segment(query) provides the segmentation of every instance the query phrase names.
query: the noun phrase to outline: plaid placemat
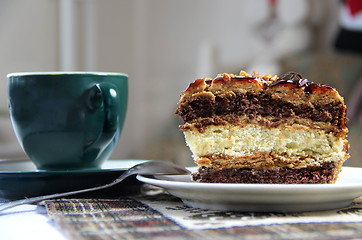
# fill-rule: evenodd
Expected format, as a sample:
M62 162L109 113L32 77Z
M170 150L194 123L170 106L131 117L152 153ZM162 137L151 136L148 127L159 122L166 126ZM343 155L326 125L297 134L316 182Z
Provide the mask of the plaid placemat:
M159 194L155 196L143 196L135 199L145 204L151 208L160 212L166 217L174 221L179 225L186 229L193 230L216 229L237 227L282 224L318 223L331 223L336 222L340 223L345 222L358 222L362 223L362 197L355 199L351 205L345 208L326 211L298 212L282 213L284 212L274 213L242 212L224 211L206 210L188 207L183 204L179 199L168 194Z
M109 199L66 199L48 200L43 203L47 208L50 218L54 220L62 231L71 239L170 239L297 239L362 239L362 198L357 199L350 207L333 211L302 213L252 213L209 211L186 207L180 200L162 192L146 195L133 198Z

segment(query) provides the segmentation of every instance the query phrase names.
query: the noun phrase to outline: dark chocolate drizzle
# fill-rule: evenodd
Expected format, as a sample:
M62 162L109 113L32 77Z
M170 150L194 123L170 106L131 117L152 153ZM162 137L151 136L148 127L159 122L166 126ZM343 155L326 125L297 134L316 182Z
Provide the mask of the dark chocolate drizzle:
M281 84L293 84L298 86L301 87L310 85L310 81L309 83L308 79L304 79L301 74L293 72L289 72L284 74L283 75L270 85L271 86L273 86ZM289 78L286 77L290 76L289 77Z
M313 89L320 87L324 87L327 88L332 89L332 87L328 85L322 84L318 84L314 82L311 82L307 79L303 78L301 74L293 72L289 72L284 74L274 82L270 84L270 87L276 86L278 85L289 84L304 88L304 93L308 96L312 93Z

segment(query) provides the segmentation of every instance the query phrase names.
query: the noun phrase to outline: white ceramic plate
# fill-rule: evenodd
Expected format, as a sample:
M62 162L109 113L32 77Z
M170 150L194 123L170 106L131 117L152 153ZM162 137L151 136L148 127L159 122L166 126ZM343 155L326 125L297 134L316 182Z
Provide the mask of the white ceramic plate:
M190 175L143 176L137 176L137 179L143 182L164 188L171 194L182 199L187 206L205 209L216 210L221 210L267 212L286 212L327 210L345 207L351 204L356 197L362 196L362 168L344 167L335 184L236 184L214 183L201 183L192 181ZM196 171L193 167L190 171Z

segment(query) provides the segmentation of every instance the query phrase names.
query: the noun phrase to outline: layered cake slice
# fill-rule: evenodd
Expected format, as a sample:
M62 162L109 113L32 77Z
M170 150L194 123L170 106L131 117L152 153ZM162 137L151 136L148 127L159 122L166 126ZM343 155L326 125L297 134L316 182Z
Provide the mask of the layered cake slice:
M349 146L346 137L348 130L346 126L346 107L337 90L328 85L319 84L306 80L299 74L291 72L282 76L260 75L254 71L251 75L242 71L239 75L229 74L220 74L214 79L197 79L182 93L176 113L182 118L184 124L180 127L184 134L186 142L192 152L194 160L199 167L198 172L193 174L193 180L202 182L223 183L335 183L343 163L349 157L348 150Z

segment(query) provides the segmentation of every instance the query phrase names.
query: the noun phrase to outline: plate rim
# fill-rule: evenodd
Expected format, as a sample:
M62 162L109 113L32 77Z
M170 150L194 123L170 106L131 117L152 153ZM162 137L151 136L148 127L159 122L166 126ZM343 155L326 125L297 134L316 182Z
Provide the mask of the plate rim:
M222 183L208 183L190 182L174 181L158 179L153 176L149 177L140 175L137 176L137 180L164 188L170 194L181 199L186 206L208 210L226 211L259 212L295 212L320 211L336 209L346 207L351 204L354 199L362 196L362 176L357 172L362 172L362 168L348 167L352 171L356 171L356 178L346 176L346 183L342 182L338 184L244 184ZM359 182L350 184L350 179L354 180L357 178ZM180 175L184 177L190 175Z
M171 181L160 179L155 178L155 176L149 175L149 177L144 175L137 175L137 179L142 182L152 184L166 188L172 188L172 189L189 187L201 189L224 189L226 188L231 190L242 189L254 189L258 190L263 189L273 190L277 189L290 190L301 190L312 189L319 190L326 189L328 190L332 188L338 190L336 189L356 188L360 187L362 190L362 174L361 176L361 182L349 183L320 184L261 184L225 183L207 183L193 182L175 181ZM342 172L344 169L348 169L348 171L356 171L358 170L362 172L362 168L358 167L342 167ZM184 176L189 176L187 175L181 175Z

